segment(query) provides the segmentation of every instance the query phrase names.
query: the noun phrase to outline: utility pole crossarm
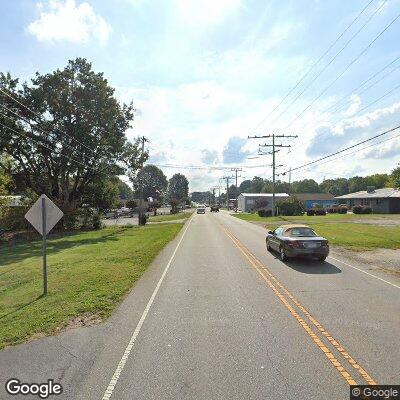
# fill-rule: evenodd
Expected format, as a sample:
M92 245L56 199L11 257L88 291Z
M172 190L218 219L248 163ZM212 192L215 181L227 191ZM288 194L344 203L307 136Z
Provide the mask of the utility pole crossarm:
M280 151L279 148L290 148L292 145L278 144L275 143L275 139L278 138L284 139L285 138L297 138L297 135L273 134L267 134L269 135L256 136L258 135L252 136L248 136L248 139L272 139L272 144L264 143L266 144L259 144L259 151L259 155L265 155L272 154L272 170L273 168L272 181L273 185L272 186L273 190L272 191L272 216L275 216L275 201L276 171L275 173L277 167L281 167L283 165L276 165L276 153ZM267 153L263 153L260 149L263 147L272 147L272 151Z

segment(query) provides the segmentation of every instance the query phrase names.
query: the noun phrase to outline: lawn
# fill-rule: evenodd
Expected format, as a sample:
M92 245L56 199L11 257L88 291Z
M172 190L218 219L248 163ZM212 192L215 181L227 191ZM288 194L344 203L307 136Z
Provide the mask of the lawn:
M163 215L151 216L149 217L148 222L166 222L171 221L184 219L188 218L192 215L193 211L191 212L183 212L175 214L167 214Z
M271 223L289 223L315 223L317 219L321 219L317 222L327 223L332 222L332 223L343 222L350 222L353 220L361 220L365 219L374 220L378 220L395 219L400 220L400 214L354 214L350 213L346 214L340 214L336 213L332 214L328 214L324 216L309 216L305 215L301 216L293 216L265 217L261 217L256 213L239 213L237 214L231 214L236 217L248 221L259 221Z
M115 227L91 232L77 233L48 241L48 296L42 298L41 253L41 242L22 243L12 248L4 247L0 248L0 348L22 342L31 338L54 333L66 326L73 318L81 315L94 316L99 320L107 317L139 278L162 248L177 235L183 224L160 224L146 227Z
M380 219L393 218L393 216L387 215L377 215L329 214L325 216L275 217L264 218L260 217L256 214L236 214L235 217L252 222L264 221L266 229L271 230L275 229L277 226L289 223L304 223L312 227L319 234L327 238L331 244L345 247L356 251L371 250L377 248L400 249L400 226L384 226L351 222L354 220L359 220L365 218L373 218Z

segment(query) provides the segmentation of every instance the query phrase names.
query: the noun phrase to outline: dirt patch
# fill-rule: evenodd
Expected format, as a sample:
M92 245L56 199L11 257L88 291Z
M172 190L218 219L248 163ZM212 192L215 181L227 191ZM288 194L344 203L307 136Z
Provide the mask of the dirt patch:
M346 259L353 262L353 263L360 264L366 267L370 270L379 270L388 274L393 275L400 276L400 250L384 249L378 249L367 251L358 252L337 246L332 247L332 255L336 256L340 255L340 259Z
M80 316L71 318L68 323L64 326L59 327L55 330L58 332L81 327L86 327L96 325L102 322L103 320L99 313L92 314L90 313L86 313L81 315Z
M400 226L400 219L361 219L359 220L353 220L349 221L349 222L361 224L365 224L381 226Z

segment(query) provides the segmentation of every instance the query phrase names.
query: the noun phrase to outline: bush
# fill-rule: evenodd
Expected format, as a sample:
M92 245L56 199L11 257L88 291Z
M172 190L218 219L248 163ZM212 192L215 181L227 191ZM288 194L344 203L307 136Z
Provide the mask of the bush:
M258 210L257 212L260 217L268 217L272 216L272 211L270 210Z
M94 230L97 230L101 229L103 224L102 225L101 214L97 212L93 214L92 221L92 226Z
M340 206L338 212L341 214L347 214L348 210L348 207L346 206Z
M307 216L314 216L315 214L315 210L311 209L310 209L308 210L307 211Z
M368 206L354 205L356 206L353 206L352 210L354 214L371 214L372 212L372 208Z
M326 215L326 213L325 209L321 208L322 209L318 209L314 210L315 215L321 216L322 215Z
M305 210L303 203L296 198L289 198L291 199L279 200L277 203L277 207L279 210L279 214L285 216L290 216L303 215Z
M24 206L6 207L2 207L0 210L0 230L5 231L13 231L26 230L31 228L31 226L25 218L25 214L29 209L31 205L22 205Z

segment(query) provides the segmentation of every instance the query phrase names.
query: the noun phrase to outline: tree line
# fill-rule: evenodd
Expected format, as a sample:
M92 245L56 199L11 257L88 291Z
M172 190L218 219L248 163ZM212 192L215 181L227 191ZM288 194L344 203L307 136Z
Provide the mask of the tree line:
M400 167L396 167L390 174L375 174L363 177L357 176L347 178L325 179L323 182L319 183L312 179L306 179L295 181L290 184L281 180L276 181L275 190L278 193L330 193L335 196L344 195L350 193L367 190L367 186L372 186L378 189L386 187L400 187ZM252 179L243 181L238 188L240 193L271 193L273 189L273 184L271 180L265 179L256 176Z

